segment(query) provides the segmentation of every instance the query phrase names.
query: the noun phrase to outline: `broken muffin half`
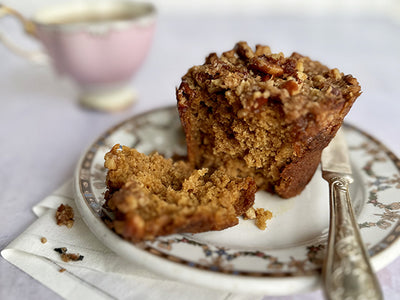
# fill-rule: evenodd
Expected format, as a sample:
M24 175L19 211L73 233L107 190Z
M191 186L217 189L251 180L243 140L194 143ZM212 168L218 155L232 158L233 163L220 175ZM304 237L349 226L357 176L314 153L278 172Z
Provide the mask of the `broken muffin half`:
M252 178L237 178L227 175L222 169L216 169L212 172L205 168L196 171L186 162L167 159L157 153L146 155L126 146L115 145L105 156L105 166L108 170L107 179L106 207L114 213L114 218L110 222L110 226L120 235L131 241L151 240L158 236L176 233L196 233L214 230L221 230L238 224L238 217L246 212L253 204L257 186Z

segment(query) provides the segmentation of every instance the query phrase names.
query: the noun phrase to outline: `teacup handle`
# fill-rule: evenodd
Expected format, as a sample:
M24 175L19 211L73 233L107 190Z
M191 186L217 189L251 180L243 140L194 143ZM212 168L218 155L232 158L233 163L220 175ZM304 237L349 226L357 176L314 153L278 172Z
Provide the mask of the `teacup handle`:
M48 55L44 52L39 50L35 51L28 51L20 47L14 43L1 32L0 33L0 41L8 48L14 53L23 57L34 63L41 64L46 64L50 61ZM19 12L9 7L0 4L0 18L11 15L20 21L24 29L25 33L37 39L36 28L35 24L31 21L22 16Z

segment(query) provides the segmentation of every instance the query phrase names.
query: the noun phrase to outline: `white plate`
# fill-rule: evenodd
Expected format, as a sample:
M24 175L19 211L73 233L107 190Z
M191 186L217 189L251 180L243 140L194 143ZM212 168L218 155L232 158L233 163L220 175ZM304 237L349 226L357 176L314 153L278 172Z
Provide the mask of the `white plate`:
M175 107L166 107L136 116L112 128L101 136L91 145L78 164L75 176L76 203L85 222L95 235L107 246L121 256L171 278L213 288L248 293L260 293L266 295L280 295L304 292L319 287L320 281L319 276L327 234L329 213L328 198L328 187L318 171L300 196L285 200L264 192L257 192L255 206L271 210L274 216L268 223L265 231L259 230L251 220L240 220L239 225L222 231L197 234L185 234L160 237L154 241L135 244L125 241L108 228L101 219L106 171L103 166L105 153L109 151L114 144L118 143L133 147L144 153L149 153L155 150L168 157L174 154L184 155L186 151L185 142L180 123ZM362 236L372 258L372 263L375 270L381 269L397 257L400 251L400 160L375 139L353 127L345 126L345 134L349 145L355 181L351 186L351 194Z

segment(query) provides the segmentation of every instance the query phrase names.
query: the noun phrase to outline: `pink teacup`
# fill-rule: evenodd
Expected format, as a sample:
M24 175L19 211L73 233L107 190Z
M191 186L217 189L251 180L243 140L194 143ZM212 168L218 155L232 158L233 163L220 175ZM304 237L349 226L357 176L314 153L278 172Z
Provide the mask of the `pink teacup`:
M59 73L67 75L75 81L81 89L80 102L85 106L96 109L108 111L121 109L131 104L135 99L133 91L129 86L130 81L144 60L149 50L155 27L155 7L149 3L143 3L124 1L101 1L92 2L83 1L63 4L41 10L30 20L26 20L17 12L11 9L0 5L0 11L15 15L24 23L25 31L34 36L43 44L46 55Z

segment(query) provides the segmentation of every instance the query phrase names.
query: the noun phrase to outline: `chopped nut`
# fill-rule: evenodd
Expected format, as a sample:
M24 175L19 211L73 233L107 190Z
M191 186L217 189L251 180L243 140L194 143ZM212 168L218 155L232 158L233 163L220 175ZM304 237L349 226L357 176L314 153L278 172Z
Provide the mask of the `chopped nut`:
M302 81L304 81L308 78L307 74L300 72L297 73L297 78Z
M254 57L254 53L250 46L245 42L240 42L236 44L235 49L238 55L243 59L249 59L253 57Z
M300 89L300 86L293 80L289 80L291 81L287 81L282 84L281 87L286 89L289 93L291 96L299 93Z
M337 68L335 68L331 70L332 73L335 79L336 80L340 80L342 78L342 74L340 72Z
M271 54L271 57L276 60L278 60L284 58L284 56L283 52L278 52L280 53L275 53Z
M303 73L304 69L303 61L299 60L296 65L296 70L299 72Z
M259 112L261 108L262 109L264 105L268 103L269 99L270 98L266 98L262 96L261 97L254 99L253 104L251 107L251 110L254 112Z
M232 49L232 50L227 51L222 54L222 56L226 57L227 58L234 58L235 56L235 52L236 54L235 50Z
M43 237L40 239L41 243L45 244L47 241L48 240L44 237Z
M321 75L318 75L314 76L313 80L318 83L322 83L326 81L326 79Z
M218 57L216 53L212 53L206 58L206 62L209 63L213 63L217 61Z
M357 79L353 77L350 75L345 75L343 78L347 83L353 85L357 85L358 83Z
M57 225L62 226L60 225L64 225L70 228L73 226L74 222L74 212L72 208L68 205L61 204L58 208L56 212L56 217Z
M262 59L265 57L256 57L250 60L249 68L259 71L263 73L278 76L282 75L284 72L283 68L278 65L271 62L265 59Z
M271 50L269 46L260 45L256 45L256 49L255 54L257 56L265 55L269 55L271 54Z
M258 112L268 103L270 95L270 92L267 90L263 91L258 91L254 92L248 103L249 105L248 107L250 111L254 112ZM246 116L248 112L246 111L239 110L238 115L239 117L239 115L242 117Z
M244 219L251 219L251 220L256 218L256 212L254 208L252 207L250 207L244 214L244 216L243 214Z

